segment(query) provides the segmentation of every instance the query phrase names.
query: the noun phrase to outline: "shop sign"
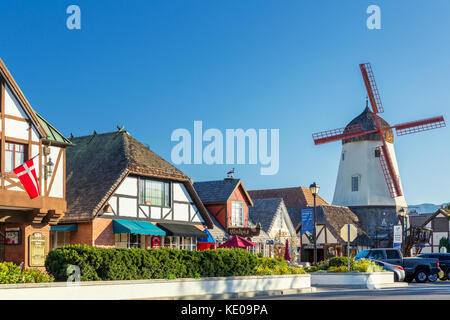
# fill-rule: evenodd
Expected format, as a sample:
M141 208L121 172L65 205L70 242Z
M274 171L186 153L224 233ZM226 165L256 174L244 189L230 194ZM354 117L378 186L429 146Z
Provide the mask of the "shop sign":
M20 229L18 228L10 228L5 230L5 244L10 245L16 245L20 244Z
M228 234L231 236L235 236L235 235L243 237L248 237L259 236L260 232L260 228L253 228L237 227L233 227L228 229Z
M393 239L393 248L401 248L402 240L402 226L400 225L395 225L393 228L393 234L394 232Z
M152 239L151 247L154 249L158 249L160 247L161 243L161 238L158 236L153 236Z
M33 233L33 234L29 236L29 266L36 267L44 266L45 264L46 239L46 237L41 233Z

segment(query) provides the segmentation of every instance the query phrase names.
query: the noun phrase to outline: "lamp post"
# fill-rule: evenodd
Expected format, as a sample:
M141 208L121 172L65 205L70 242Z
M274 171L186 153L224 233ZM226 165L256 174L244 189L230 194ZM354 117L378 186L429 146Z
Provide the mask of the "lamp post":
M315 181L314 183L309 186L311 187L309 187L314 199L313 216L313 235L314 255L314 265L317 265L317 248L316 229L316 197L318 193L320 188L318 184Z

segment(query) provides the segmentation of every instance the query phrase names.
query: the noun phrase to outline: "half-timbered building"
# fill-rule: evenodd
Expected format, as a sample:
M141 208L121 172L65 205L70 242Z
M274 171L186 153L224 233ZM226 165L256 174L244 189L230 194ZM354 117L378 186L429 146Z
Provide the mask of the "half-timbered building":
M253 206L249 208L249 220L255 225L259 225L263 233L267 235L268 239L264 241L258 241L258 238L251 238L252 241L258 244L257 252L262 252L264 256L269 256L284 257L284 252L286 241L287 239L290 247L295 251L298 241L295 228L292 223L287 209L282 198L270 198L268 199L253 199Z
M1 172L0 181L0 260L18 263L23 263L24 267L43 267L46 254L49 250L50 240L50 226L57 224L66 211L65 186L65 175L66 147L73 145L40 115L33 109L4 63L0 59L0 168ZM13 169L33 158L40 195L32 200L13 171Z
M156 154L125 131L77 137L70 140L76 145L67 151L67 197L68 211L57 227L52 228L54 247L70 244L86 244L90 246L156 248L161 246L192 250L197 248L197 239L206 237L205 228L213 229L213 223L200 199L194 189L189 177Z

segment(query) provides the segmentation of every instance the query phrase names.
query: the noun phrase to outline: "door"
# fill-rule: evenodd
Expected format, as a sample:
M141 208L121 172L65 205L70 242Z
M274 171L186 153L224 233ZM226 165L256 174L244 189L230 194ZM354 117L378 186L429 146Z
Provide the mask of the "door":
M0 231L0 262L4 262L5 260L5 237L4 233Z

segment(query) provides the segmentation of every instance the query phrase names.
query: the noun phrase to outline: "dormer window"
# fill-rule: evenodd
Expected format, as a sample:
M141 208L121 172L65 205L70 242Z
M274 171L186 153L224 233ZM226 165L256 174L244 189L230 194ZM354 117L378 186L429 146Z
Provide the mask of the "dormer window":
M170 184L166 182L142 178L139 178L139 204L146 205L165 207L170 207Z
M244 203L242 202L233 201L232 204L232 226L236 226L243 227L244 225Z

